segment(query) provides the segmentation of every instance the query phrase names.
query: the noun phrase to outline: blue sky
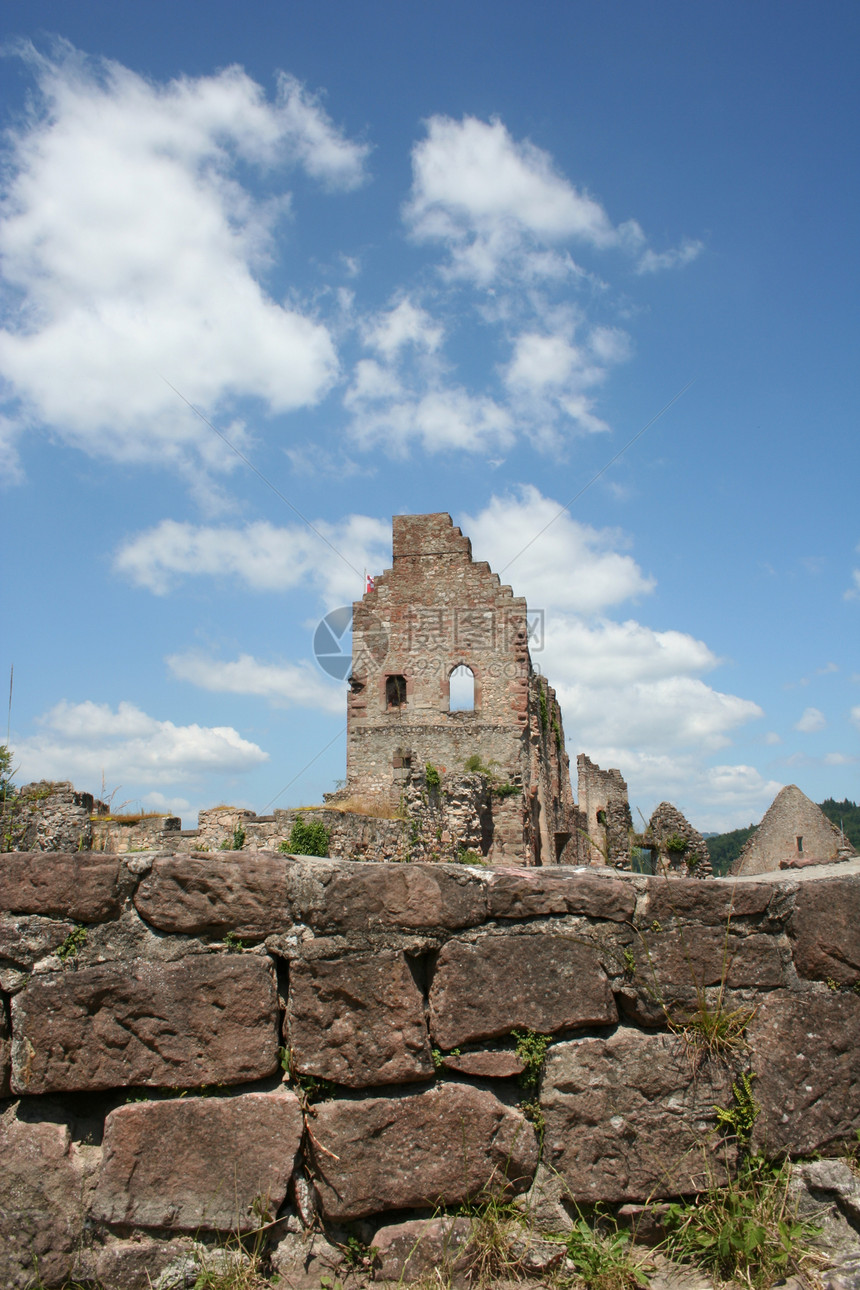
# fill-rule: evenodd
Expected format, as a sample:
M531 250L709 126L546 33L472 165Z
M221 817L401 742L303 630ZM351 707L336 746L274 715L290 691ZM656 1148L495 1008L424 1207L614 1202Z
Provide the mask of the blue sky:
M15 668L10 731L21 780L64 777L119 804L174 809L191 825L199 808L224 800L256 809L316 801L345 773L344 689L314 664L311 637L322 614L361 595L361 574L390 564L390 516L448 509L489 563L546 615L546 647L534 658L561 695L569 751L623 770L635 809L673 800L703 831L758 821L781 784L795 782L812 797L860 797L860 521L858 517L856 143L859 12L855 4L363 3L60 3L8 0L3 9L0 410L4 558L0 676Z

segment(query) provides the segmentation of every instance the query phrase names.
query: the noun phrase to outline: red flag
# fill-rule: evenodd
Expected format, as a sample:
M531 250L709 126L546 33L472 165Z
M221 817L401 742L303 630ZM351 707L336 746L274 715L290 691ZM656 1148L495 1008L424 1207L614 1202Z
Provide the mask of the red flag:
M366 573L365 575L366 583L365 594L374 590L374 579L373 575Z

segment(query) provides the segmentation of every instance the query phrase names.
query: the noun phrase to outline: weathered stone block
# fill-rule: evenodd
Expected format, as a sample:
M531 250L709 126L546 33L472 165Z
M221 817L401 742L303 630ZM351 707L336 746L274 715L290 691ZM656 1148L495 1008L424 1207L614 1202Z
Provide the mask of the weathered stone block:
M647 893L639 912L640 923L647 926L655 920L665 925L674 919L686 922L727 926L734 919L765 914L772 901L779 898L779 889L768 883L737 883L725 880L706 882L698 879L678 878L666 878L655 876L647 879Z
M801 977L821 980L834 980L840 984L853 985L860 980L860 876L846 876L837 878L801 882L795 897L794 909L788 927L796 970Z
M174 933L221 935L231 930L241 937L259 937L288 930L292 923L289 900L290 871L296 864L285 856L250 851L237 858L219 852L207 857L178 855L157 858L150 874L139 886L134 899L135 907L147 922L162 931Z
M534 1130L518 1110L505 1106L492 1093L463 1084L446 1084L421 1093L398 1097L324 1102L318 1105L311 1144L317 1175L316 1184L325 1218L350 1219L393 1209L457 1204L483 1193L523 1190L529 1185L537 1163L537 1146Z
M95 1255L94 1268L99 1283L110 1290L152 1290L161 1274L172 1264L187 1257L195 1247L190 1238L174 1240L141 1240L123 1241L102 1247Z
M793 993L778 991L765 998L745 1033L750 1046L750 1067L758 1075L753 1091L762 1108L754 1129L755 1144L770 1154L786 1151L803 1155L825 1151L854 1137L854 1129L860 1122L860 997L852 993Z
M408 1285L425 1277L439 1275L445 1284L453 1274L467 1271L474 1250L470 1251L472 1224L471 1219L446 1215L424 1220L413 1220L381 1227L373 1236L373 1246L376 1251L374 1274L376 1280Z
M683 1039L672 1034L647 1034L620 1026L608 1039L586 1038L552 1046L547 1055L540 1098L546 1121L542 1170L555 1171L576 1203L640 1201L691 1192L725 1176L724 1153L728 1148L716 1131L715 1105L731 1103L731 1076L723 1066L707 1062L696 1064Z
M347 1280L350 1271L343 1250L331 1244L320 1231L290 1232L280 1240L271 1253L272 1272L277 1279L276 1284L290 1290L319 1290L327 1285L352 1284L352 1279Z
M39 960L60 946L74 928L73 922L35 916L4 914L0 916L0 959L5 960L19 968L29 969Z
M0 1282L5 1290L22 1290L33 1285L36 1274L41 1285L62 1285L71 1274L75 1253L82 1241L86 1216L83 1193L88 1171L72 1140L68 1127L56 1116L56 1108L13 1103L0 1116Z
M13 1087L16 1092L37 1093L145 1085L183 1088L213 1083L231 1084L272 1075L277 1066L278 1024L277 998L270 961L254 955L204 955L167 963L141 960L36 976L12 1002L13 1052Z
M233 1097L176 1099L123 1105L109 1114L105 1123L103 1165L93 1206L95 1216L108 1223L179 1230L249 1231L259 1226L265 1212L276 1213L284 1199L302 1137L302 1115L296 1095L286 1090L269 1093L250 1093Z
M463 866L428 864L424 865L342 864L333 870L326 884L324 906L300 911L311 925L322 930L355 931L455 929L481 924L486 916L485 884L481 875L468 872Z
M118 910L118 890L119 864L117 858L91 853L74 853L20 852L0 855L0 910L21 914L39 914L89 923L101 922L116 917Z
M502 1050L483 1050L468 1053L446 1055L443 1060L443 1065L447 1069L477 1077L494 1078L510 1078L518 1076L525 1070L525 1065L514 1051Z
M434 1070L424 1014L424 1001L404 955L394 950L344 955L336 959L295 960L291 963L288 1013L289 1041L293 1062L298 1070L353 1087L409 1081L430 1077Z
M434 1041L445 1050L466 1043L504 1036L519 1027L548 1034L590 1024L611 1024L618 1020L612 992L594 946L570 935L545 931L534 934L478 934L474 939L454 938L439 953L429 995L431 1031Z
M714 925L680 927L669 923L658 932L649 930L634 938L630 946L636 965L632 983L652 1001L692 997L703 987L724 985L729 988L775 989L785 984L782 956L776 938L765 934L738 935Z
M632 919L636 901L636 890L626 881L575 870L561 871L540 868L511 871L497 871L490 876L487 888L489 918L511 918L516 919L571 914L624 922Z

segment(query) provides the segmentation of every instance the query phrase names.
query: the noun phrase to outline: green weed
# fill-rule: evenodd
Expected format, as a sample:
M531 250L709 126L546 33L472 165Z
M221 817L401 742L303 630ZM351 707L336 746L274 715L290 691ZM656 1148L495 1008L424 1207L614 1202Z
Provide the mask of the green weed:
M736 1178L724 1186L713 1186L690 1202L669 1204L662 1219L667 1235L662 1247L671 1259L694 1264L721 1279L738 1281L756 1290L762 1290L791 1275L802 1275L817 1258L808 1246L817 1229L811 1224L799 1219L789 1194L790 1164L774 1165L755 1155L745 1161Z
M86 943L88 935L88 929L79 923L68 935L56 951L57 955L64 964L74 959Z
M518 1078L520 1085L524 1088L536 1088L540 1078L547 1048L550 1042L550 1037L530 1030L514 1030L510 1033L516 1041L516 1054L524 1064L525 1068Z
M237 824L233 831L232 836L221 843L219 849L226 851L239 851L243 848L246 838L246 834L244 829L241 824Z
M755 1100L752 1090L752 1082L756 1077L754 1072L741 1074L732 1085L734 1105L728 1108L715 1106L718 1125L728 1129L737 1139L740 1146L745 1147L749 1143L755 1122L762 1106Z
M436 792L440 789L441 783L441 777L437 768L432 763L426 763L425 768L425 780L427 788L431 793Z
M472 849L459 848L455 858L456 863L467 865L483 865L487 862L477 852Z
M630 1234L617 1226L616 1220L596 1212L591 1223L580 1216L567 1239L567 1254L586 1286L598 1290L632 1290L636 1287L648 1287L648 1279L630 1249Z

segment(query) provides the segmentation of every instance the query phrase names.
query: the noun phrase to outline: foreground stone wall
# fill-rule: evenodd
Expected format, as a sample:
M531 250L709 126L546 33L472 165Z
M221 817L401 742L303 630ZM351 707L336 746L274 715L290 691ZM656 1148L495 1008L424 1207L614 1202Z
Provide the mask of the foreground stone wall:
M831 1152L852 1137L860 1117L860 876L707 883L587 869L485 869L443 864L372 864L298 858L260 851L216 854L10 854L0 859L0 1285L59 1285L72 1274L118 1290L144 1288L197 1242L266 1227L276 1257L314 1221L343 1236L345 1222L384 1247L390 1226L489 1192L526 1193L536 1219L551 1231L569 1228L576 1205L622 1205L691 1192L732 1169L736 1144L718 1128L716 1107L732 1108L738 1074L752 1071L758 1104L752 1144L769 1154ZM746 1046L715 1056L672 1027L701 1006L747 1010ZM514 1032L535 1031L551 1038L540 1080L531 1088Z

